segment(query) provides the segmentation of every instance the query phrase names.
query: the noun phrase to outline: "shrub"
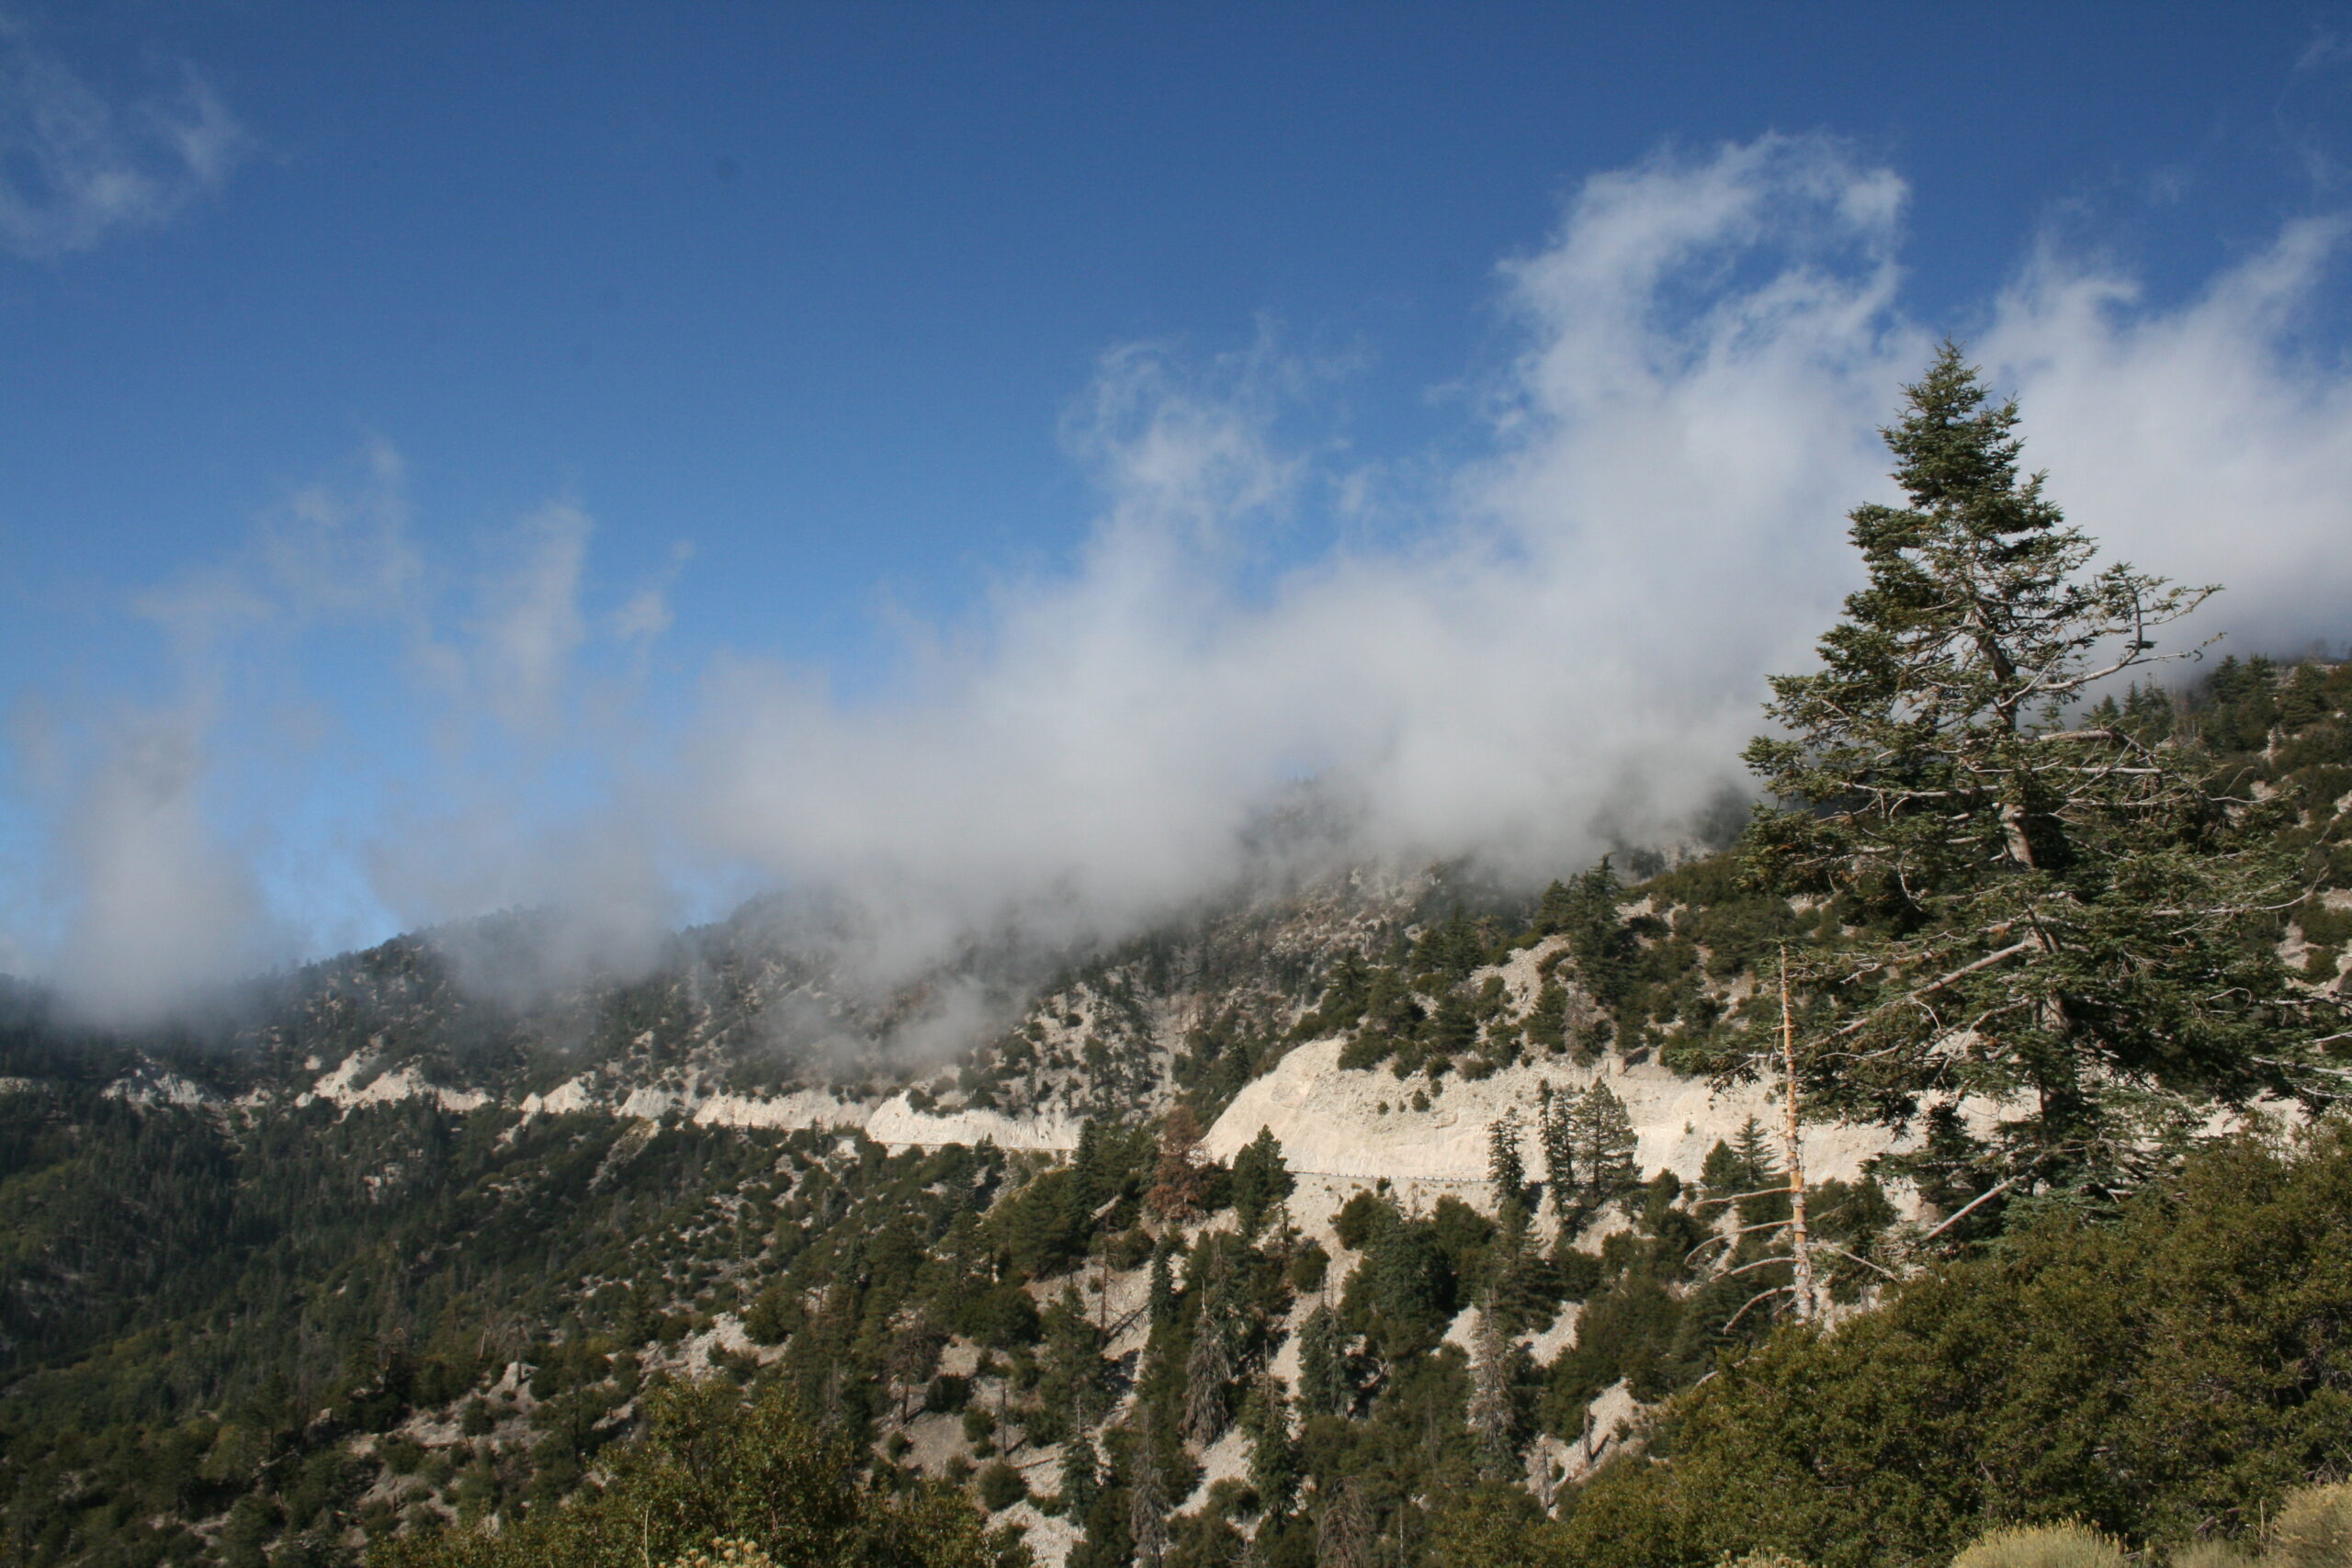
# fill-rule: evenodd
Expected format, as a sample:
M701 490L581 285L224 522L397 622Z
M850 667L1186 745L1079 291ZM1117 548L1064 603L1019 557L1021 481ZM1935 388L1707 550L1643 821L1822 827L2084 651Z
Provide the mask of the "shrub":
M711 1541L707 1547L694 1549L673 1560L666 1568L778 1568L775 1558L750 1540L722 1538Z
M1954 1559L1953 1568L2126 1568L2128 1559L2120 1544L2106 1535L2079 1525L2065 1523L2007 1528L1989 1532Z
M2256 1560L2234 1543L2219 1540L2198 1541L2175 1550L2168 1556L2169 1568L2256 1568Z
M1148 1260L1154 1249L1154 1237L1139 1224L1117 1235L1111 1243L1110 1260L1113 1267L1122 1271L1132 1270Z
M402 1535L371 1548L369 1568L634 1568L648 1562L701 1568L761 1568L753 1551L787 1563L886 1562L909 1568L987 1568L997 1557L985 1540L984 1519L961 1495L920 1483L896 1494L858 1484L850 1450L802 1421L787 1391L774 1391L748 1407L732 1382L714 1381L664 1387L650 1397L648 1431L640 1440L614 1451L610 1482L565 1506L420 1536Z
M2329 1473L2352 1449L2352 1133L2327 1121L2299 1149L2241 1137L2192 1156L2177 1180L2150 1184L2104 1224L2050 1212L2009 1229L1999 1247L1912 1280L1830 1335L1781 1334L1677 1403L1659 1421L1673 1463L1595 1476L1563 1525L1571 1549L1596 1563L1642 1561L1601 1535L1651 1529L1668 1542L1646 1561L1695 1565L1768 1545L1827 1568L1946 1561L1973 1536L2028 1509L2135 1540L2186 1540L2203 1531L2244 1538L2314 1473Z
M1028 1498L1028 1489L1018 1472L1009 1462L999 1461L980 1471L978 1485L981 1500L991 1512L999 1512Z
M1353 1250L1361 1248L1375 1223L1375 1216L1383 1206L1381 1200L1369 1191L1359 1190L1337 1212L1333 1221L1336 1235L1342 1247Z
M1319 1243L1310 1241L1294 1257L1289 1266L1288 1278L1293 1291L1304 1294L1320 1290L1326 1279L1330 1259L1329 1254Z

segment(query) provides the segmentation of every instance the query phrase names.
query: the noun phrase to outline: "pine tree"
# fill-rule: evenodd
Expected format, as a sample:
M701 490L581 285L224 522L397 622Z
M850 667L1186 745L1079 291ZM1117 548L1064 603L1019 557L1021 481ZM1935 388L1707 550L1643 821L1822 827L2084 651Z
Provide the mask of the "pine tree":
M1228 1411L1227 1392L1235 1372L1230 1338L1231 1311L1229 1266L1222 1247L1216 1251L1193 1330L1193 1339L1185 1367L1182 1436L1189 1441L1204 1446L1215 1441L1225 1431Z
M1571 1134L1576 1166L1583 1171L1583 1189L1589 1202L1603 1202L1638 1185L1637 1150L1638 1139L1623 1100L1598 1077L1577 1100L1572 1114Z
M1045 1392L1053 1407L1069 1410L1080 1427L1089 1427L1104 1413L1110 1404L1109 1366L1102 1358L1103 1337L1098 1325L1091 1320L1074 1286L1068 1286L1043 1315Z
M1606 857L1577 878L1568 890L1561 926L1589 992L1605 1006L1614 1008L1625 998L1637 949L1618 911L1624 889L1610 857Z
M1062 1517L1075 1523L1082 1522L1099 1493L1100 1471L1092 1440L1083 1424L1076 1421L1064 1447L1060 1465L1060 1501Z
M1203 1445L1213 1443L1225 1431L1227 1411L1226 1399L1234 1371L1223 1324L1205 1320L1196 1325L1192 1347L1186 1361L1182 1434L1188 1441Z
M1140 1405L1131 1438L1128 1484L1128 1527L1136 1561L1143 1568L1159 1568L1167 1548L1167 1516L1170 1505L1160 1470L1149 1404Z
M1474 1344L1471 1394L1466 1417L1478 1451L1480 1479L1492 1483L1509 1479L1517 1461L1515 1398L1516 1350L1491 1301L1480 1315Z
M1146 1196L1146 1202L1157 1213L1171 1223L1182 1224L1196 1213L1207 1182L1207 1174L1199 1164L1195 1151L1204 1133L1195 1115L1188 1107L1180 1103L1169 1112L1163 1126L1154 1184Z
M1490 1125L1488 1135L1489 1182L1498 1209L1517 1209L1524 1206L1526 1182L1525 1170L1521 1147L1521 1128L1516 1111L1507 1111Z
M1234 1156L1231 1167L1233 1201L1243 1237L1253 1236L1266 1213L1293 1191L1296 1184L1287 1167L1280 1144L1269 1127L1262 1127L1257 1136Z
M1244 1425L1250 1441L1250 1478L1261 1507L1270 1517L1287 1514L1295 1499L1299 1475L1299 1457L1289 1429L1289 1404L1279 1383L1271 1373L1261 1373L1245 1405Z
M1746 1120L1729 1151L1736 1161L1736 1191L1744 1192L1761 1189L1779 1179L1780 1174L1771 1147L1770 1135L1757 1118L1750 1114Z
M1172 1234L1164 1234L1156 1241L1151 1258L1148 1292L1149 1326L1155 1332L1174 1319L1177 1309L1172 1262L1176 1248Z
M2012 1108L1995 1136L1973 1141L1972 1190L2114 1190L2135 1180L2157 1145L2192 1133L2213 1104L2238 1104L2265 1090L2317 1100L2335 1082L2312 1059L2323 1003L2292 988L2270 948L2267 910L2289 897L2279 865L2257 848L2263 813L2211 793L2178 744L2149 743L2113 725L2068 726L2095 684L2155 658L2152 633L2192 611L2213 590L2177 587L2118 563L2093 570L2094 547L2044 494L2042 476L2019 477L2016 405L1991 402L1972 367L1948 344L1887 436L1907 506L1861 505L1849 515L1869 579L1820 643L1821 671L1772 678L1774 734L1753 741L1746 758L1781 806L1758 813L1744 843L1750 874L1775 891L1830 894L1870 935L1813 966L1802 979L1836 1010L1806 1041L1807 1103L1904 1127L1979 1096Z
M1328 1304L1318 1304L1309 1314L1301 1329L1298 1390L1302 1409L1308 1415L1348 1415L1354 1398L1348 1380L1338 1320Z
M1487 1250L1487 1271L1491 1280L1487 1309L1508 1333L1516 1332L1534 1319L1542 1299L1537 1277L1543 1266L1533 1246L1530 1217L1523 1204L1505 1206Z
M1541 1080L1538 1090L1537 1132L1545 1160L1545 1189L1552 1196L1555 1211L1564 1213L1573 1191L1577 1175L1574 1120L1575 1097L1555 1094L1548 1080Z
M1782 1190L1786 1178L1774 1153L1771 1135L1758 1119L1750 1115L1729 1145L1720 1145L1725 1161L1718 1173L1724 1179L1719 1187L1713 1174L1706 1178L1716 1197L1738 1200L1737 1210L1742 1225L1765 1224L1786 1216L1788 1201Z
M1321 1507L1317 1522L1316 1560L1318 1568L1372 1568L1374 1551L1374 1523L1364 1501L1361 1483L1352 1477L1337 1482Z

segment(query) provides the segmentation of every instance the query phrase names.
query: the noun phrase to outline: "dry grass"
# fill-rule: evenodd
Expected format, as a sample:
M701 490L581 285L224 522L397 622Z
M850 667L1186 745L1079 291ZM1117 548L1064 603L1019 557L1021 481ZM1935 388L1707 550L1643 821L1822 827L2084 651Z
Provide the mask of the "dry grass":
M2112 1539L2081 1525L2065 1524L2012 1527L1992 1531L1963 1551L1954 1562L1953 1568L2127 1568L2129 1560L2121 1545Z

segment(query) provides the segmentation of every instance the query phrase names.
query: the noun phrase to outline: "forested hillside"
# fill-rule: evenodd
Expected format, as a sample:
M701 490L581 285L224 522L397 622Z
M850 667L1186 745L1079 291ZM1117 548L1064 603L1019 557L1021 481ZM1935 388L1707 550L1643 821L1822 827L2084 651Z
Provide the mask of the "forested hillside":
M2352 1464L2352 1149L2335 1107L2352 1061L2352 663L2228 657L2163 666L2161 630L2200 595L2102 565L2018 467L2014 420L1947 354L1889 435L1910 506L1855 512L1868 576L1812 673L1775 681L1768 735L1749 753L1765 805L1584 867L1288 865L1139 938L1044 956L987 941L917 976L864 982L820 922L761 903L625 974L536 969L530 917L401 940L252 986L170 1034L93 1033L20 986L0 1000L0 1553L26 1565L842 1562L1149 1564L1940 1564L1991 1527L2076 1519L2151 1553L2258 1538L2281 1499ZM1317 1052L1380 1136L1477 1153L1385 1176L1310 1168L1234 1109L1294 1052ZM1716 1085L1713 1112L1654 1111L1673 1077ZM1832 1131L1860 1156L1826 1177Z

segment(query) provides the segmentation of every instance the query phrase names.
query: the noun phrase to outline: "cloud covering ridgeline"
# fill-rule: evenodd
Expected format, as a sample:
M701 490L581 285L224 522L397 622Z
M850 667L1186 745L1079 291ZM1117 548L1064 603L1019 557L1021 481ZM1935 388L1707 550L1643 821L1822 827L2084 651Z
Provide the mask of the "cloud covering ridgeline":
M1071 440L1103 496L1093 532L1066 567L1000 584L974 625L914 628L903 678L854 702L747 648L711 657L691 684L648 674L677 642L661 576L606 611L582 592L594 530L584 503L551 506L520 525L504 557L469 579L417 541L398 457L380 447L355 483L307 492L266 524L246 554L153 596L178 658L167 701L18 724L18 767L44 830L35 875L11 888L0 964L51 975L96 1012L141 1017L203 980L280 957L507 905L555 908L582 959L626 955L684 911L763 886L828 887L854 911L877 972L924 964L977 929L1012 926L1047 944L1118 935L1229 882L1259 827L1309 779L1356 851L1563 866L1619 840L1673 832L1731 777L1770 671L1800 667L1855 578L1843 513L1892 491L1876 431L1951 324L1996 385L2020 396L2030 463L2111 559L2228 589L2190 631L2249 651L2343 637L2352 565L2339 543L2352 477L2352 376L2298 349L2297 324L2343 256L2342 222L2301 218L2183 302L2151 305L2118 270L2042 250L1967 322L1920 323L1903 308L1904 180L1833 141L1772 136L1693 156L1664 155L1585 182L1549 242L1499 269L1519 351L1481 399L1476 456L1418 472L1285 442L1283 412L1320 387L1273 343L1200 370L1149 346L1109 353ZM252 694L298 625L330 692L334 660L366 659L398 671L422 744L339 773ZM1267 574L1263 540L1291 514L1326 505L1343 521L1338 544ZM321 727L361 735L370 716L331 712Z

